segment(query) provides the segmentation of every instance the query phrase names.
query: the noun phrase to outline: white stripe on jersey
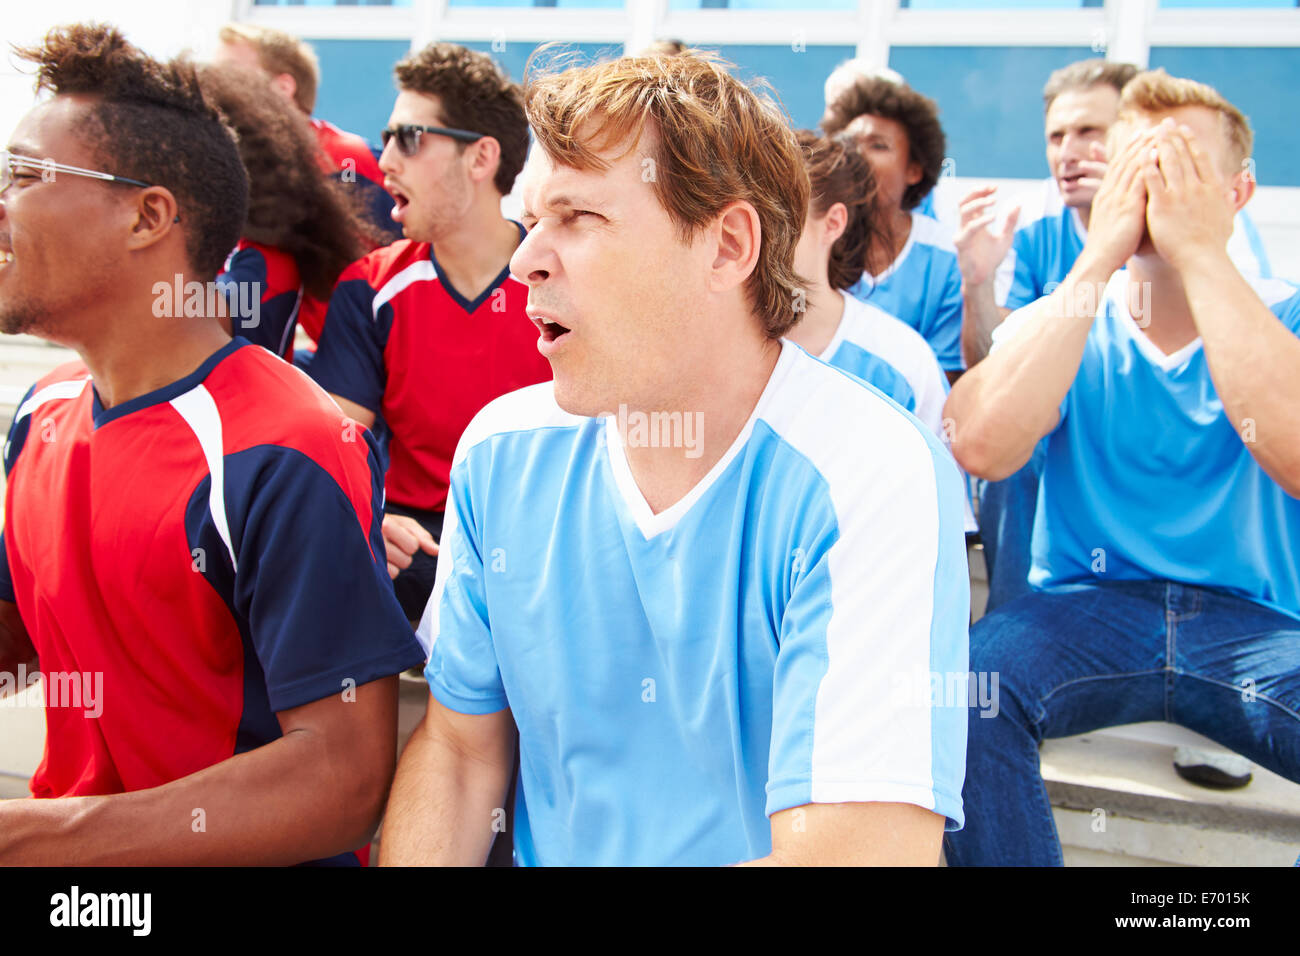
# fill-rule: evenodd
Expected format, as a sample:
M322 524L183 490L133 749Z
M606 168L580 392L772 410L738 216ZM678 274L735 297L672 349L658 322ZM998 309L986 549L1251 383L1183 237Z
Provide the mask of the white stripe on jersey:
M841 532L828 554L832 614L826 630L827 668L817 691L813 726L811 798L815 803L862 800L862 780L913 781L876 799L892 799L934 808L934 794L914 781L934 782L932 747L916 745L932 739L930 704L901 708L895 695L867 692L887 688L893 678L910 680L930 671L935 579L940 542L939 493L935 470L938 460L913 420L848 377L827 375L824 366L799 351L776 403L763 410L761 417L824 477ZM880 587L863 588L864 569L879 569ZM870 445L846 440L845 421L853 422L856 435L869 436ZM884 523L904 516L912 521L907 528L887 528ZM871 454L871 447L891 449L890 457ZM882 740L881 728L887 728L895 747Z
M73 398L79 395L91 381L90 376L82 378L54 383L38 391L25 401L18 410L14 418L15 425L42 404L52 400Z
M438 280L437 272L431 260L423 259L411 264L388 280L376 293L372 307L372 319L377 322L379 310L385 304L410 285L418 281Z
M194 432L206 460L210 474L209 509L215 526L229 554L233 568L237 568L224 502L224 449L221 418L214 400L206 388L201 384L171 400L171 404Z

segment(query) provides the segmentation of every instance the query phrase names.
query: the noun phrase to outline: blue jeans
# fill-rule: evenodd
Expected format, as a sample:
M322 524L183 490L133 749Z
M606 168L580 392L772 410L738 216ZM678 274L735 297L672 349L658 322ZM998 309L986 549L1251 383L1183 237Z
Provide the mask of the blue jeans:
M1046 453L1046 439L1039 443L1027 464L1008 478L997 482L979 481L978 486L980 505L978 524L987 572L989 590L985 614L1031 591L1027 579L1031 564L1031 541L1040 480Z
M1036 748L1040 741L1127 723L1163 720L1187 727L1288 779L1300 782L1300 621L1244 599L1213 590L1163 581L1123 581L1065 586L1027 594L978 621L970 633L971 671L998 673L996 708L970 709L964 803L965 829L946 836L945 849L949 865L1062 865L1062 854Z

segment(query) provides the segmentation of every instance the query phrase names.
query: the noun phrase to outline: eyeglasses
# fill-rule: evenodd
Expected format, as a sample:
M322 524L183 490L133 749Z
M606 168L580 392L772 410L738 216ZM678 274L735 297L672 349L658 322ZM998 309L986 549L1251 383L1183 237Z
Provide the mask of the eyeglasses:
M5 150L0 150L0 195L7 189L13 181L15 169L20 168L26 170L22 175L37 176L47 181L53 181L57 172L140 187L149 188L151 184L129 178L54 162L50 159L38 159L13 154Z
M381 136L383 145L386 147L391 139L396 137L399 150L403 156L411 157L416 155L420 147L420 138L422 133L431 133L448 136L462 142L474 142L483 138L486 134L459 129L411 124L401 124L383 129Z

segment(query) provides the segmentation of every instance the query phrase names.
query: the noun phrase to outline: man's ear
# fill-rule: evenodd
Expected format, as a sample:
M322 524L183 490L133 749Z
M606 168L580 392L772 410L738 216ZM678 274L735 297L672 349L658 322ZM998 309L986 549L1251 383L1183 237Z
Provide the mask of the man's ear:
M741 286L753 272L757 265L761 244L761 225L757 212L748 201L737 200L724 207L708 235L715 241L715 253L709 281L710 291L722 291Z
M179 208L174 196L166 187L154 186L140 191L135 198L135 202L128 207L127 214L130 218L130 230L127 243L128 249L132 251L142 250L161 241L175 229L179 229Z
M1233 176L1230 185L1232 192L1233 210L1238 212L1246 205L1253 196L1257 185L1253 173L1253 160L1243 160L1242 169Z
M494 178L499 167L501 153L499 141L490 136L485 136L468 147L475 152L469 166L469 170L471 177L475 182L490 181Z

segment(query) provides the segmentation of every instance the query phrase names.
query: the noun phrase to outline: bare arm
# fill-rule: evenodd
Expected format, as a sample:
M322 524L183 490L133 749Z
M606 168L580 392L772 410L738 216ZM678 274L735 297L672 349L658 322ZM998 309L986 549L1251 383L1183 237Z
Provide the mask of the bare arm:
M285 735L275 741L159 787L109 796L0 801L0 864L19 865L289 865L357 849L368 840L380 818L396 759L397 676L357 686L354 701L336 695L277 714Z
M964 359L969 370L989 353L992 332L1011 311L996 304L994 287L997 268L1006 257L1013 239L1019 208L1013 209L1005 216L1000 231L994 234L990 228L996 218L991 211L995 202L995 187L985 187L971 192L962 200L960 224L954 239L962 281L963 313L961 344Z
M995 299L993 283L989 281L983 285L971 287L963 285L963 313L962 344L963 356L969 370L985 358L990 351L993 331L1013 310L998 306Z
M1002 480L1026 463L1038 441L1059 423L1059 407L1077 374L1089 330L1101 303L1101 289L1138 247L1145 224L1146 193L1139 154L1151 138L1131 139L1119 160L1108 167L1103 185L1093 203L1088 241L1067 278L1054 292L1025 308L1026 320L1020 330L955 384L943 412L956 423L952 450L959 463L970 473L989 480Z
M0 673L15 674L20 665L24 666L30 671L35 669L38 664L38 656L14 602L0 600ZM9 687L11 682L5 681L2 686Z
M771 816L772 850L770 855L741 865L764 866L938 866L945 818L913 804L871 802L866 803L811 804L778 812Z
M1156 158L1146 158L1144 172L1150 197L1148 217L1156 250L1178 271L1204 350L1213 381L1226 415L1262 469L1291 496L1300 498L1300 424L1294 412L1300 405L1300 340L1264 305L1227 256L1226 247L1235 211L1249 199L1253 182L1226 183L1187 127L1162 129Z
M396 578L402 570L410 567L417 550L422 550L435 557L439 552L439 545L428 531L412 517L394 514L384 514L382 529L386 550L388 571L391 578Z
M495 837L494 822L501 819L513 767L516 730L509 709L486 715L464 715L448 709L430 695L425 717L414 732L401 757L387 811L380 848L381 866L438 865L484 865Z
M368 429L373 429L375 421L375 413L367 408L331 392L330 397L336 402L343 413Z

